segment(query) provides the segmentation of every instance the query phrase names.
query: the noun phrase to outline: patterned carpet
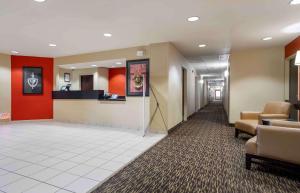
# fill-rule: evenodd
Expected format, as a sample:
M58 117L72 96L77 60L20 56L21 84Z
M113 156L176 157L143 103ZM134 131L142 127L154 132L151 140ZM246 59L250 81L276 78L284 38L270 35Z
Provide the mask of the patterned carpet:
M211 104L199 112L151 149L142 155L133 162L103 184L92 193L163 193L183 193L194 192L225 193L269 193L300 192L300 177L296 174L282 169L254 164L251 171L245 170L244 159L244 146L246 139L246 135L242 136L238 139L234 139L234 129L226 125L226 118L222 106L218 104Z

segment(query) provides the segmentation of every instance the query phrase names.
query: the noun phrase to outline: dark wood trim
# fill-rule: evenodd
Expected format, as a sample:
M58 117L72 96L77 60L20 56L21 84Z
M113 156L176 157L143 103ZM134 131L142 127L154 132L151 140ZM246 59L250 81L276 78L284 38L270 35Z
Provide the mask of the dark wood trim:
M233 123L229 123L230 128L231 127L235 127L235 124Z
M293 169L293 171L299 174L300 170L300 165L284 161L282 161L270 158L265 157L246 153L245 162L246 169L249 170L251 169L251 164L254 163L259 163L252 159L260 160L264 161L268 163L268 165L274 165L278 167L289 168Z

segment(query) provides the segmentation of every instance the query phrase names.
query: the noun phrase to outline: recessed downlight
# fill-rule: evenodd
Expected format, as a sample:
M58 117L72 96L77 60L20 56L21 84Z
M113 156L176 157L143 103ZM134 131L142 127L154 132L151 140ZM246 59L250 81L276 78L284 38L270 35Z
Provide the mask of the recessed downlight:
M19 52L15 50L12 50L11 53L15 54L19 54Z
M199 48L203 48L207 46L206 44L202 44L198 45Z
M292 0L290 3L290 5L299 5L300 4L300 0Z
M112 34L110 33L104 33L104 37L112 37Z
M97 65L90 65L93 67L97 67Z
M121 65L123 63L121 62L116 62L117 65Z
M71 67L71 69L76 69L76 67Z
M52 47L56 47L57 45L53 43L49 43L49 46Z
M271 37L265 37L261 40L266 41L268 41L274 39Z
M199 17L195 16L191 16L193 17L189 17L187 20L190 22L194 22L199 20Z
M39 3L47 1L45 0L34 0L35 2L39 2Z

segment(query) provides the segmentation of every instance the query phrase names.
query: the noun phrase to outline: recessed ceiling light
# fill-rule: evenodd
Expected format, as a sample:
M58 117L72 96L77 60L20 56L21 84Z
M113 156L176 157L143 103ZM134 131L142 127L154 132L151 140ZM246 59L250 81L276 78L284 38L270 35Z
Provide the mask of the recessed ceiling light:
M187 20L190 22L194 22L199 20L199 17L195 16L191 16L193 17L189 17Z
M14 50L12 50L11 53L15 54L19 54L19 52Z
M265 41L272 40L274 38L270 37L266 37L261 40Z
M300 4L300 0L292 0L290 3L290 5L296 5Z
M121 62L116 62L117 65L121 65L123 63Z
M97 65L90 65L93 67L97 67Z
M56 47L58 45L51 43L49 43L49 46L52 47Z
M34 1L39 2L42 3L40 2L45 2L47 0L34 0Z
M202 44L198 45L198 47L203 48L207 46L206 44Z
M71 67L71 69L75 69L77 67Z
M112 34L108 33L104 33L104 36L107 37L112 37Z

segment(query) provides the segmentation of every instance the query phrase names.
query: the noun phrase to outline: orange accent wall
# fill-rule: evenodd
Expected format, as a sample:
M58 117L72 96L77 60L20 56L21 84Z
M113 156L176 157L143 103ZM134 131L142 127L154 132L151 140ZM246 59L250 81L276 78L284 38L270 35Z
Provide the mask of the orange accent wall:
M298 37L287 45L285 47L285 56L286 58L293 55L294 54L299 50L300 50L300 36Z
M126 69L125 67L123 68L110 68L109 71L109 93L117 94L120 96L125 96L126 88Z
M26 56L11 56L11 85L12 89L11 93L12 99L11 105L12 109L12 120L23 120L46 119L53 119L53 102L52 98L53 80L53 58L30 57ZM37 95L23 95L23 66L42 67L43 69L43 94Z

